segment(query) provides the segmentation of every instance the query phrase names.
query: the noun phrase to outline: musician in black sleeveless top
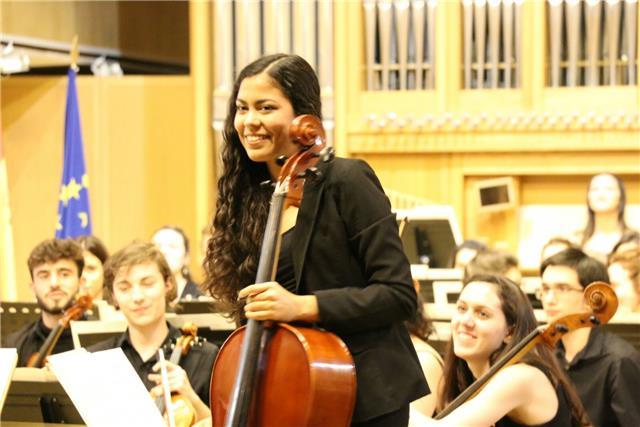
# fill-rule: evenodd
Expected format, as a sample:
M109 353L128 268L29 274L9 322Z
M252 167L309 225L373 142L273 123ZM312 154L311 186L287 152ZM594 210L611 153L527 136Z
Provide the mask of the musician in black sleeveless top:
M25 367L29 359L34 353L38 352L53 329L63 317L65 310L73 305L77 293L84 281L81 277L84 265L84 259L82 249L77 243L69 239L50 239L42 242L33 249L28 259L28 265L32 280L30 286L34 293L39 306L41 310L41 314L36 321L29 324L4 338L2 346L18 348L18 367ZM74 349L70 328L65 328L53 349L52 355Z
M218 185L218 199L205 263L207 288L239 321L243 318L288 322L299 321L314 323L340 336L349 348L356 366L357 392L355 411L352 421L354 426L407 426L409 403L429 392L415 351L403 322L415 313L417 305L416 293L412 285L409 264L402 250L395 216L373 170L363 161L337 158L330 162L318 164L321 176L305 183L303 200L299 209L291 207L283 214L283 239L276 281L253 285L273 187L260 184L267 180L276 180L281 168L275 161L280 155L291 156L299 150L289 137L289 126L296 115L311 114L321 118L320 87L311 65L298 56L279 54L260 58L243 69L234 86L224 127L223 170ZM245 297L250 297L250 302L243 306Z
M451 323L452 340L445 358L444 374L438 392L438 411L442 410L476 379L488 372L493 363L505 354L531 332L537 325L532 308L526 296L515 283L503 277L487 275L479 275L470 278L460 294ZM564 427L589 425L585 412L574 389L559 367L552 352L542 344L538 345L518 362L499 371L477 395L440 420L423 419L414 425L435 426L531 426Z

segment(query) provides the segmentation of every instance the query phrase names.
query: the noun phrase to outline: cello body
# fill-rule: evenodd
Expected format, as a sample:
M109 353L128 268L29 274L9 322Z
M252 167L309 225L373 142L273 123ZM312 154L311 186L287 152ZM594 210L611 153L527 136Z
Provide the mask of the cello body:
M330 426L335 427L349 427L356 396L356 380L354 363L346 346L335 334L307 327L299 327L283 323L275 323L265 327L265 333L269 336L258 367L258 378L252 403L248 426L261 427L305 426L310 427ZM212 411L214 427L223 426L240 357L240 353L246 327L241 327L232 333L223 346L215 362L210 391L210 407Z

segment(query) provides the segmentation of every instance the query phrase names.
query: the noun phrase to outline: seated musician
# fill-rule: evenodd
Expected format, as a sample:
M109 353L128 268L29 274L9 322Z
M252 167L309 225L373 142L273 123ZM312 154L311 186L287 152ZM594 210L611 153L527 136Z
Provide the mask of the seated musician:
M640 248L635 248L620 252L614 252L609 260L608 273L610 277L611 284L615 291L619 302L619 310L634 312L640 313Z
M481 274L498 275L509 279L520 285L522 279L522 275L518 267L518 261L512 254L504 253L491 249L485 249L478 252L476 256L464 267L464 278L466 282L472 276Z
M452 341L445 358L444 374L438 392L438 412L450 403L475 380L488 372L493 363L515 346L537 326L533 311L527 297L515 283L503 277L490 275L477 275L466 282L457 302L457 307L451 321ZM474 398L468 400L444 418L437 421L425 417L418 421L412 412L413 425L482 426L565 426L586 425L587 421L584 410L575 391L555 360L552 351L542 344L538 344L518 362L499 371Z
M572 380L594 426L640 426L640 395L637 391L640 386L640 354L627 342L614 334L606 332L599 328L581 328L564 335L559 345L557 356ZM539 295L548 318L552 319L569 314L586 310L583 294L583 288L595 281L610 282L606 267L595 259L588 256L579 249L568 249L545 260L541 265L542 283Z
M180 227L165 225L158 229L153 235L151 240L159 249L165 257L173 273L177 294L175 302L182 300L190 300L197 299L203 294L199 287L192 279L188 266L190 257L189 247L189 240L186 234Z
M81 285L81 277L84 265L84 259L81 247L75 242L71 240L50 239L42 242L33 249L28 259L28 266L32 280L30 286L35 295L38 305L41 309L41 315L36 321L9 335L3 341L3 347L13 347L18 349L18 367L27 366L30 358L39 351L52 330L63 316L66 309L73 305L75 297ZM66 328L62 333L50 354L60 353L74 349L70 329Z
M165 311L167 303L167 292L173 288L171 270L161 252L151 243L134 242L114 254L105 264L105 285L112 294L114 303L118 306L126 319L128 328L122 335L92 346L89 350L94 351L120 347L153 397L162 396L163 391L158 360L158 349L163 347L166 355L169 387L172 392L176 392L190 401L196 411L196 421L209 417L210 413L208 408L210 379L214 361L218 351L216 346L207 342L193 345L185 356L180 359L179 366L169 362L171 343L181 336L181 332L166 322Z

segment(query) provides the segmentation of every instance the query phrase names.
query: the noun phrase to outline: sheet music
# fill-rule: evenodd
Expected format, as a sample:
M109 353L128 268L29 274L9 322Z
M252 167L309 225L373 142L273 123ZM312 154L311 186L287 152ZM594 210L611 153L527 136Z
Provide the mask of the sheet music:
M132 425L164 427L163 419L144 385L120 348L98 352L90 353L83 349L78 349L50 356L48 360L49 368L54 373L76 407L88 427L104 427Z
M13 348L0 348L0 412L2 410L7 394L14 370L17 364L18 358L17 349Z

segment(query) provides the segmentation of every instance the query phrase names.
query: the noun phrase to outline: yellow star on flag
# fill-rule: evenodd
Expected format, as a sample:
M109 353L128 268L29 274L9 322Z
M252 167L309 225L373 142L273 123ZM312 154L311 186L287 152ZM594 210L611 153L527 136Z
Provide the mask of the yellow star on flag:
M86 228L88 224L88 214L85 212L79 212L78 215L79 220L80 218L81 226L82 228Z
M82 178L81 179L82 186L86 189L90 188L89 187L89 179L87 174L83 174Z
M61 187L60 194L60 199L63 203L66 206L68 203L69 198L67 186L66 185L62 185Z
M67 193L68 199L72 198L78 200L80 199L80 195L79 193L82 188L82 185L78 184L73 177L68 184L67 187Z

